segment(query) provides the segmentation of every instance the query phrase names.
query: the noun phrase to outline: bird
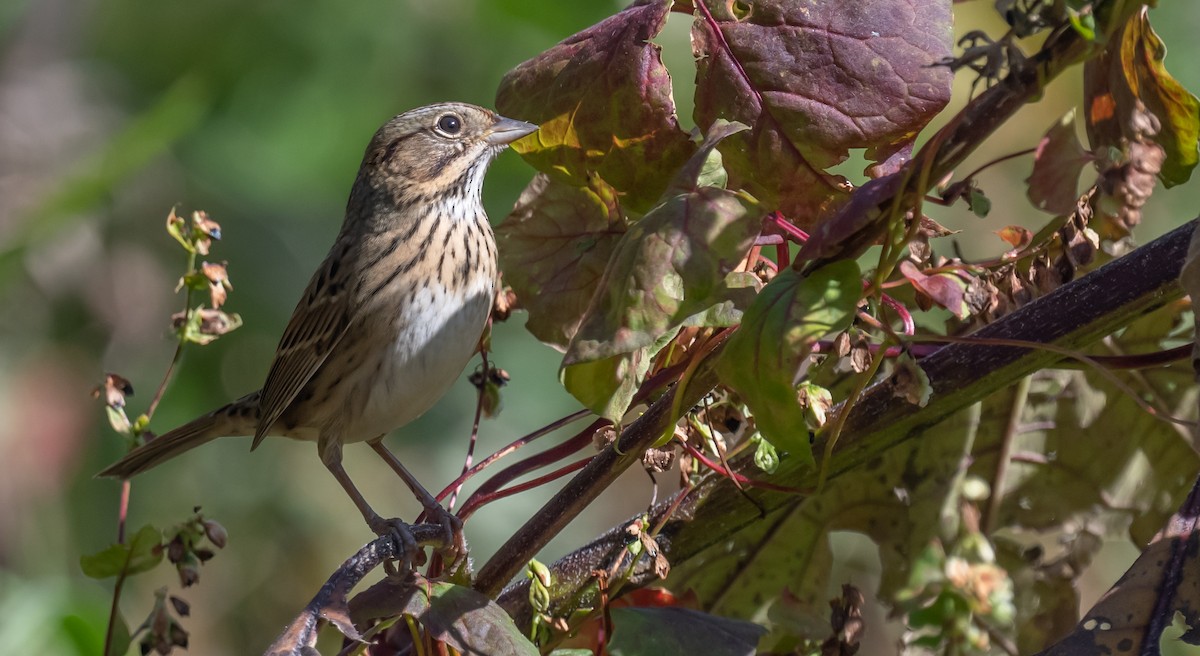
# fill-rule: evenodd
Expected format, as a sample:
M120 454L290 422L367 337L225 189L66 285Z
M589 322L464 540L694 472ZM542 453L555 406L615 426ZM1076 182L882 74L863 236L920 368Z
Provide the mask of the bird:
M385 435L424 414L445 394L475 353L493 303L498 278L497 245L480 197L489 164L511 143L536 131L537 126L467 103L440 103L412 109L388 120L371 138L349 196L342 226L327 256L312 276L284 330L262 388L139 445L98 475L126 479L219 437L253 435L252 451L269 435L316 442L321 461L343 487L373 532L412 542L403 522L376 514L341 465L343 444L365 441L396 471L432 518L444 525L455 548L463 548L461 525L381 442Z

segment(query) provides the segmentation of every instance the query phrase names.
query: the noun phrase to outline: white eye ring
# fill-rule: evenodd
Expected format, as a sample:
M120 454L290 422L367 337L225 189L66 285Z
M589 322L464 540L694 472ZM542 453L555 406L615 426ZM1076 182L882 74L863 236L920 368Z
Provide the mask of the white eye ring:
M462 122L460 118L453 114L445 114L438 118L434 129L444 136L452 137L458 135L462 130Z

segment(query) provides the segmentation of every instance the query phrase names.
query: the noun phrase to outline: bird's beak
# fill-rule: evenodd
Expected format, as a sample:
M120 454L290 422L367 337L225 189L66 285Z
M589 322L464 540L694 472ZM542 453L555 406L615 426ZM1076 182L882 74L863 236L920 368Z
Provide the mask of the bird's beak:
M499 117L485 138L490 145L507 145L538 130L538 126L530 123L503 117Z

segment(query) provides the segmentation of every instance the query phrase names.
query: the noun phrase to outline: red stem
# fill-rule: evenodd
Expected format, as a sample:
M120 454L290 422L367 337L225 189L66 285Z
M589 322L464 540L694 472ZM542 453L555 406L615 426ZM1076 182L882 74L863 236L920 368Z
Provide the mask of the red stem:
M718 463L711 460L695 447L685 441L679 440L693 457L718 474L733 481L754 487L795 494L809 494L813 490L774 484L749 478L725 467Z
M478 508L488 503L525 491L552 481L579 470L586 466L595 456L589 456L544 475L499 491L483 494L478 491L469 498L458 515L461 519L465 520Z

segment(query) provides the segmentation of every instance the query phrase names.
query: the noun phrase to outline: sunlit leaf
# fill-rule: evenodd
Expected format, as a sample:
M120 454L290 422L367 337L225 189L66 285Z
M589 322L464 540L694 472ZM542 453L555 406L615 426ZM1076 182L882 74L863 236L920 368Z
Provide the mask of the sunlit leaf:
M698 186L702 176L712 175L706 158L722 137L741 131L741 126L729 124L715 129L701 149L674 179L664 201L626 231L617 244L586 314L564 356L562 379L568 390L587 407L609 419L620 419L654 352L682 326L727 326L737 324L757 293L758 281L753 275L736 272L761 230L761 209L747 195L713 187Z
M796 386L807 367L808 359L816 340L846 328L852 319L863 288L856 262L845 260L830 264L805 277L791 268L782 272L765 287L746 314L741 326L728 343L719 361L718 370L722 380L736 390L749 407L762 434L775 445L808 462L813 462L805 411L798 401Z
M591 173L597 173L622 194L622 204L644 213L662 193L674 172L696 148L679 126L671 90L671 78L661 59L659 46L650 42L663 29L671 4L670 0L644 0L573 36L510 71L501 82L496 103L500 113L540 124L538 133L513 145L534 167L560 181L582 187Z
M1102 56L1088 61L1085 67L1085 100L1088 111L1087 132L1094 149L1111 146L1120 147L1122 137L1131 140L1135 138L1131 117L1139 101L1161 122L1161 132L1153 139L1166 150L1166 159L1158 176L1168 188L1187 181L1200 158L1200 101L1169 74L1164 65L1166 48L1150 25L1147 11L1144 7L1124 24Z
M704 611L759 622L769 618L770 635L762 641L766 652L776 653L777 646L794 645L796 637L820 641L830 635L828 592L834 559L831 535L836 531L852 531L865 534L878 544L882 573L879 595L886 600L909 581L912 568L920 566L919 556L941 529L940 513L960 471L959 463L970 447L977 425L977 413L961 412L922 438L889 450L866 465L830 479L821 491L788 504L688 561L676 564L667 585L673 589L693 589Z

